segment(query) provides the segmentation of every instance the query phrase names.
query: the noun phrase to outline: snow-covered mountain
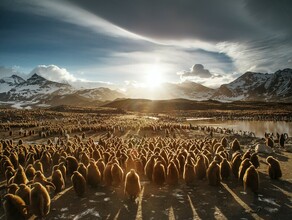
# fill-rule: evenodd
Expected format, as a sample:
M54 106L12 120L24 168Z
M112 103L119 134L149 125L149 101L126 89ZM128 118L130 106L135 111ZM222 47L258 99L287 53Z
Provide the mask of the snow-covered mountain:
M26 80L19 76L14 75L0 79L0 103L23 105L51 106L64 104L69 105L93 105L105 101L111 101L120 98L126 98L169 99L176 99L181 98L193 100L206 100L210 99L222 101L263 101L286 102L292 102L292 69L285 69L277 71L273 74L261 73L247 72L229 84L223 84L217 89L212 89L191 81L187 81L180 83L165 83L157 88L128 88L126 95L114 90L108 88L102 87L91 89L78 89L67 83L54 82L46 79L39 75L33 74Z
M6 77L0 80L0 101L5 104L6 103L14 104L16 103L20 103L25 106L30 104L37 105L59 105L63 102L69 104L71 103L75 105L79 103L80 104L85 104L92 103L100 101L113 100L117 98L121 98L125 96L124 95L116 91L107 88L85 89L76 89L67 83L62 83L50 81L39 75L33 74L26 80L18 76L14 75L10 77Z
M243 100L254 101L265 101L288 102L292 102L292 69L282 69L284 70L279 70L273 74L261 73L247 72L232 82L228 84L221 85L215 92L211 98L216 100L227 101Z
M22 78L16 75L11 75L13 76L7 77L0 79L0 93L7 92L16 86L26 81Z

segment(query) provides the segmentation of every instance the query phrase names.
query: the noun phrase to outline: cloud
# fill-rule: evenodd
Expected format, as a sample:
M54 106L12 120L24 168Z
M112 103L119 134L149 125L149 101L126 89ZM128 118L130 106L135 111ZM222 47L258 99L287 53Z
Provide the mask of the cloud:
M16 66L12 67L8 67L0 66L0 79L5 77L9 77L13 75L17 75L21 77L25 78L25 74L22 74L24 73L18 71L19 68Z
M183 71L178 73L178 76L179 74L182 78L195 77L204 78L208 78L212 77L212 75L208 69L205 69L203 65L201 64L196 64L191 67L190 71Z
M235 72L230 74L226 73L225 73L221 70L217 68L212 68L212 71L205 69L203 65L201 64L196 64L191 67L190 71L181 71L176 74L180 76L180 78L181 82L186 81L190 81L198 83L211 88L217 88L223 84L229 83L239 77L241 74Z
M151 0L140 2L136 2L132 0L116 1L97 1L85 0L81 1L77 0L70 0L68 1L94 14L96 14L108 21L116 25L139 35L158 40L167 40L198 39L210 41L215 41L228 40L247 37L245 36L255 35L259 32L250 21L245 9L245 5L242 1L224 0L219 0L215 1L211 0L191 0L181 1L173 0L163 1Z
M273 37L261 41L251 40L247 42L238 43L226 42L218 43L217 46L221 52L227 55L232 58L235 66L237 67L236 71L243 73L247 71L250 71L266 73L272 73L280 69L287 68L292 68L292 63L288 61L292 59L292 41L288 39L282 38L282 42L281 40L280 43L278 38Z
M50 1L28 0L24 2L13 0L14 6L15 7L11 8L11 0L3 0L3 5L12 10L29 12L41 16L45 16L60 20L64 22L77 25L83 27L87 28L97 33L109 36L116 37L121 37L125 38L134 39L149 40L147 38L131 32L108 21L104 19L97 14L93 13L78 6L67 1L60 0L56 1L54 0Z
M31 71L28 77L29 77L35 73L47 79L52 81L64 83L64 82L68 83L74 87L78 89L91 89L101 87L105 87L113 89L118 89L117 85L114 84L110 82L98 81L91 81L84 79L83 79L76 77L72 74L66 69L65 68L61 68L55 65L39 65Z
M150 0L138 2L132 0L114 1L70 0L52 0L48 1L30 0L25 1L13 0L2 0L0 5L8 11L21 12L34 15L62 24L59 28L69 35L60 34L54 31L58 44L56 48L51 47L40 50L38 45L46 45L47 42L37 44L36 53L47 52L51 48L56 53L56 57L50 55L47 59L51 60L51 57L64 61L72 51L78 51L77 65L94 67L97 71L91 72L92 76L98 72L98 77L105 76L101 80L108 81L112 80L121 81L129 78L138 81L145 70L144 66L151 65L151 58L157 54L167 67L172 67L173 78L178 77L175 73L196 60L197 63L204 63L211 71L194 75L193 69L180 75L197 80L218 79L212 72L222 75L222 80L228 73L239 72L243 73L248 70L270 72L287 67L291 67L292 35L291 21L292 17L292 0L277 1L273 0L216 0L186 0L182 1L172 0L164 1ZM47 41L51 43L52 33L55 29L45 29L45 25L35 31L28 31L35 37L40 33L48 37ZM23 36L18 27L15 36ZM80 56L86 50L85 59L81 61ZM28 36L28 41L32 44L37 43ZM63 60L57 57L66 52ZM25 46L13 48L27 48L27 43L23 42ZM35 60L35 64L48 62ZM7 46L9 52L14 43ZM6 18L7 26L11 25L7 21L14 21ZM80 39L83 34L90 37ZM192 52L201 48L203 52ZM34 25L25 25L24 29ZM38 40L45 39L38 36ZM53 59L50 63L57 63ZM75 60L71 61L75 66ZM68 45L71 39L72 44ZM27 57L28 52L24 51ZM72 41L73 37L77 41ZM85 76L89 73L85 71Z
M31 71L30 75L32 75L35 73L49 80L59 82L63 82L65 81L70 82L74 82L78 80L70 73L64 68L61 68L55 65L39 65Z

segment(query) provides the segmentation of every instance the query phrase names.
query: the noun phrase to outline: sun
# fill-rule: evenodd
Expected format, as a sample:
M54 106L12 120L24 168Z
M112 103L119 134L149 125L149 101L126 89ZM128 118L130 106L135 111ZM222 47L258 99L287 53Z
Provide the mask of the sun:
M149 88L156 88L160 87L163 82L163 71L162 67L158 64L154 64L156 65L151 65L148 69L146 73L145 82L145 86Z

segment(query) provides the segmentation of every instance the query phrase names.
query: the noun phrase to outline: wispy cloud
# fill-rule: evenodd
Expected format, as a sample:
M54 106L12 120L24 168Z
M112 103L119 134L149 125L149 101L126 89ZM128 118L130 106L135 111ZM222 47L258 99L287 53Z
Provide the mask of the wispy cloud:
M16 10L27 11L36 14L40 16L48 16L53 19L57 19L69 23L88 28L93 31L100 34L108 35L114 37L121 37L133 39L148 40L147 38L133 33L113 24L97 15L92 13L77 6L69 2L65 1L46 1L32 0L28 0L24 2L20 1L13 1L19 6L12 9ZM9 1L7 4L10 5Z
M245 71L249 71L269 73L274 72L279 69L288 68L292 68L292 63L288 61L292 59L292 49L291 45L292 41L284 38L280 42L278 37L274 37L276 38L271 38L260 41L251 41L239 43L226 42L218 43L217 45L221 52L226 54L231 57L237 68L237 72L245 73Z

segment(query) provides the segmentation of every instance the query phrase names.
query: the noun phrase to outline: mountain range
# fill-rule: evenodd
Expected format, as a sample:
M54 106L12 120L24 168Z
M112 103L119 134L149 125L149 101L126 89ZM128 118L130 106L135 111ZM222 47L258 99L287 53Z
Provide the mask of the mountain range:
M67 83L56 82L48 80L38 74L33 74L26 80L19 76L14 75L0 79L0 103L12 105L15 107L24 106L45 106L68 105L87 105L96 106L106 102L121 98L132 98L165 99L176 99L180 98L192 100L215 100L223 102L238 101L254 101L277 102L292 102L292 69L279 70L272 74L264 73L246 72L235 80L227 84L223 84L218 89L213 89L194 82L188 81L180 83L165 83L158 88L128 88L126 92L122 92L104 87L89 89L79 89Z

